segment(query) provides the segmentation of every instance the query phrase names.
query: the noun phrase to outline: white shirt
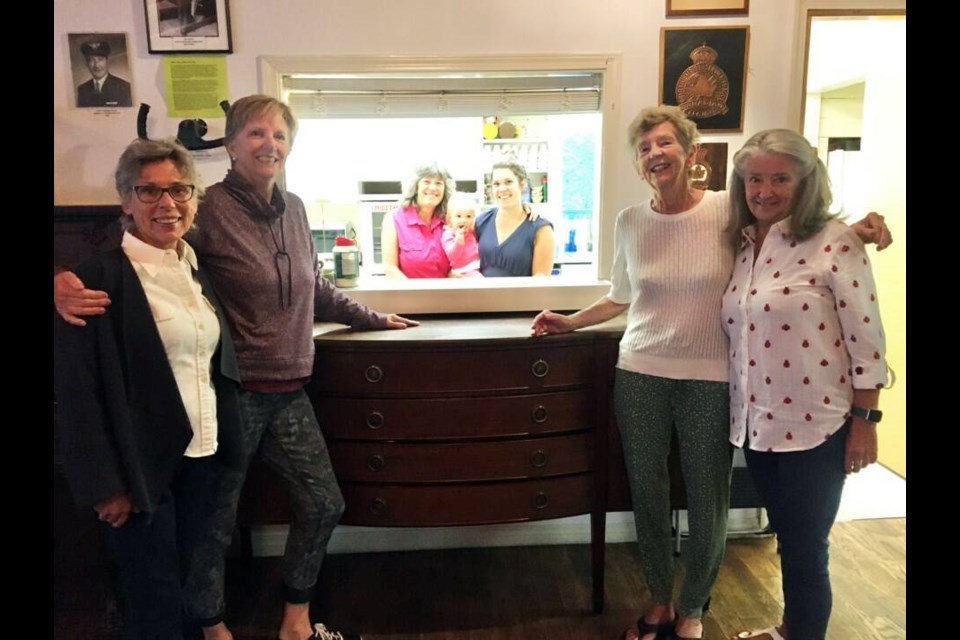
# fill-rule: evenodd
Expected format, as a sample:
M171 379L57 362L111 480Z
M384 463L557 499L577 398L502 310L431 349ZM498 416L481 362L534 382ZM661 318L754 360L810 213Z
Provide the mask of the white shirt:
M193 436L185 452L186 457L201 457L215 454L217 447L217 420L215 391L212 380L212 360L220 338L220 325L212 305L203 297L200 285L194 275L197 265L196 255L188 244L180 239L176 250L163 250L145 243L127 231L122 238L122 249L131 262L142 285L193 430Z
M729 220L729 204L726 192L706 191L701 201L688 211L669 215L655 212L648 203L623 209L618 215L615 227L615 248L608 299L621 304L629 304L627 328L621 341L617 367L634 372L673 379L726 382L727 378L727 339L717 321L723 293L729 281L734 253L724 232Z
M749 431L749 448L764 451L797 451L815 448L841 427L849 415L854 389L874 389L886 385L885 344L873 276L863 244L851 229L838 221L829 221L822 230L804 242L793 241L789 234L789 218L772 226L754 262L754 227L745 230L743 247L736 257L732 279L723 299L722 325L730 337L731 443L743 447Z

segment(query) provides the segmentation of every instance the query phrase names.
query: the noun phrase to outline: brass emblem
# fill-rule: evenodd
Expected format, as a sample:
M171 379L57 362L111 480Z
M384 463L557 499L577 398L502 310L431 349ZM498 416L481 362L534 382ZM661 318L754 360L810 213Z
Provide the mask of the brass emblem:
M702 147L698 147L690 169L690 175L692 182L692 186L697 189L704 190L709 188L712 173L712 169L707 160L707 150Z
M704 43L692 50L689 56L694 63L683 71L676 84L676 95L680 108L691 117L701 119L726 114L729 110L726 104L729 96L729 81L724 71L714 63L719 55L716 50Z

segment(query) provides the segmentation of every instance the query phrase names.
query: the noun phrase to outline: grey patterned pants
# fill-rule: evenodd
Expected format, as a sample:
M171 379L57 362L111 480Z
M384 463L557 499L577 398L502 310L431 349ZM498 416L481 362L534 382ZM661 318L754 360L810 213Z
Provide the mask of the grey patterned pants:
M310 401L303 390L285 393L259 393L241 390L239 394L245 461L242 470L222 472L220 495L214 528L207 543L208 566L200 579L194 580L186 599L187 614L207 626L220 621L224 608L223 581L223 553L230 542L236 519L237 506L249 462L255 452L280 475L286 486L293 514L282 564L286 601L292 603L305 603L310 601L330 537L344 510L345 504L331 465L329 455Z
M700 617L717 575L724 553L733 449L729 442L729 392L727 383L693 380L675 380L616 369L615 407L631 491L641 564L655 604L669 604L672 600L674 580L669 497L670 485L667 463L673 426L677 431L681 464L687 495L690 538L684 553L685 576L677 609L682 616Z

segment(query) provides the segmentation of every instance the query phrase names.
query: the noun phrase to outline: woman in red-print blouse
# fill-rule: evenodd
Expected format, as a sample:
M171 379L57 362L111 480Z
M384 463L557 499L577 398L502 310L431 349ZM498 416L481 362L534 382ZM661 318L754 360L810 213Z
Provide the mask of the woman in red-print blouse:
M744 448L746 460L780 542L784 604L783 622L777 627L739 634L738 638L817 640L825 637L832 602L828 568L828 535L836 516L846 473L856 472L877 460L878 391L887 384L883 333L872 272L863 245L855 233L828 213L831 196L825 167L803 136L788 130L768 130L754 135L734 157L734 173L730 180L731 238L737 252L733 275L723 299L722 323L730 338L731 443Z

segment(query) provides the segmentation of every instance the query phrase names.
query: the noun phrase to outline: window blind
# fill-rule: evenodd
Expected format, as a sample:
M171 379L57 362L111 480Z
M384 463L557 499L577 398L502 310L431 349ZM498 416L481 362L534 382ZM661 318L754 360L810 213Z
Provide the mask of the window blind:
M472 72L468 74L419 74L415 76L394 74L350 75L290 75L283 78L286 99L297 118L344 118L482 116L526 115L595 112L600 109L602 77L600 73L578 72L548 72L536 73Z

